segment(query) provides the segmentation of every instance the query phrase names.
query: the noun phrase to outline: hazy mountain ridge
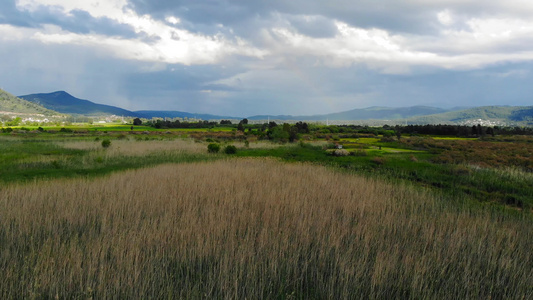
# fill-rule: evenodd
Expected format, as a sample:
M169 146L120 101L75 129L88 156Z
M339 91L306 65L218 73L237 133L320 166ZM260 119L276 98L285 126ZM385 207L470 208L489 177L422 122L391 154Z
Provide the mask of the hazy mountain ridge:
M26 100L60 112L68 114L91 115L95 116L100 115L113 115L145 118L150 119L155 117L166 118L178 118L211 119L243 119L240 117L231 117L206 114L199 114L177 111L152 111L148 110L136 111L132 111L109 105L99 104L86 100L77 98L64 91L59 91L50 93L42 93L19 96L21 98Z
M87 100L79 99L71 95L64 91L59 91L51 93L44 93L25 95L18 97L56 111L67 114L92 115L104 115L135 116L132 112L124 109L109 105L99 104Z
M533 125L533 106L482 106L456 111L451 111L439 114L429 115L410 118L406 122L418 124L435 124L444 123L467 124L474 123L477 121L483 121L495 123L508 124Z
M1 89L0 90L0 111L2 112L22 114L36 114L48 116L51 115L58 115L59 113L55 111L48 109L41 105L22 99L11 94Z
M533 106L487 106L467 108L461 107L447 109L425 106L398 107L398 108L375 106L371 107L321 115L296 116L288 115L258 115L246 117L250 120L309 121L353 121L384 122L412 124L468 124L482 121L488 124L533 126ZM177 111L148 110L132 111L113 106L94 103L88 100L79 99L63 91L44 93L20 96L20 101L27 100L62 113L86 115L117 115L131 117L137 117L150 119L155 117L164 118L184 118L209 120L232 119L242 119L242 117L202 114Z
M252 120L261 120L270 117L271 119L284 120L299 120L316 121L335 120L339 121L344 120L396 120L409 118L415 116L427 115L445 112L448 110L434 107L423 106L401 107L399 108L383 107L374 106L369 108L357 109L341 112L321 115L301 116L281 115L275 116L261 115L249 117Z
M209 120L232 119L243 119L243 117L238 117L224 116L208 114L201 114L191 113L179 111L160 111L142 110L133 112L139 117L150 119L155 117L164 118L185 118L196 119Z

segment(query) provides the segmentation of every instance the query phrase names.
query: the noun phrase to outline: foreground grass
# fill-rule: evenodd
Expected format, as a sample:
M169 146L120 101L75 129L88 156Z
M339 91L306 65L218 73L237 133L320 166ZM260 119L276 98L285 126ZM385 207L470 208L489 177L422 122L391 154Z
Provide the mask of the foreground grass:
M143 167L172 162L186 162L217 159L217 157L206 153L205 145L199 144L193 141L176 138L172 139L148 139L132 140L122 137L117 138L112 136L74 138L70 137L58 137L41 139L37 138L0 137L0 182L8 182L25 181L43 178L74 177L79 176L97 176L116 171ZM111 139L111 146L105 150L101 145L102 139Z
M277 157L290 162L310 162L323 165L331 166L370 177L384 179L399 184L409 183L438 190L456 198L468 197L475 201L489 205L503 205L532 212L533 206L533 174L515 167L483 168L468 164L464 160L457 163L436 163L435 160L438 154L433 154L426 151L413 151L409 150L391 151L384 147L380 150L374 149L355 149L355 155L337 157L325 151L321 145L315 146L309 143L303 143L299 145L294 144L271 149L259 148L243 149L237 154L242 157Z
M474 209L458 200L451 203L420 190L340 173L322 167L300 164L286 164L266 159L240 159L234 160L161 166L115 174L103 178L44 181L9 185L0 189L0 264L3 273L0 277L0 298L297 298L301 299L374 298L505 298L526 299L533 297L533 258L530 252L533 246L533 222L530 214Z

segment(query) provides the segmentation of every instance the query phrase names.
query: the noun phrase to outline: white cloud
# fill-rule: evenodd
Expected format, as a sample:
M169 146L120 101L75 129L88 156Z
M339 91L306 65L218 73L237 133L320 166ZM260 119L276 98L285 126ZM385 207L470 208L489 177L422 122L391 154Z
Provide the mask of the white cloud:
M447 9L442 11L437 14L437 17L440 23L446 26L450 26L450 25L454 24L455 21L453 16L451 12Z
M17 8L33 11L37 10L43 6L51 6L59 8L62 8L65 13L74 10L83 10L95 17L104 17L113 18L121 15L127 2L126 0L85 0L81 1L67 0L17 0Z
M0 25L0 48L6 61L14 57L12 49L20 48L19 60L9 66L20 66L25 76L34 76L37 70L42 74L25 83L28 87L47 80L67 90L84 84L88 93L102 82L100 70L91 66L102 64L113 66L104 69L110 86L125 85L114 92L120 94L138 87L128 98L156 100L164 98L160 103L170 104L178 98L188 99L192 108L196 99L219 100L221 109L244 109L242 104L255 99L279 105L287 105L301 111L301 102L312 104L305 107L308 111L349 109L354 101L371 104L374 99L403 99L436 97L432 90L410 97L396 96L417 89L419 85L443 87L442 74L451 74L450 88L458 82L453 79L467 73L488 73L494 81L510 82L532 77L529 69L533 60L533 0L488 0L481 3L475 0L388 0L359 2L340 0L335 4L303 1L231 1L224 5L210 1L139 1L136 8L130 0L17 0L17 8L22 11L10 19L5 17L3 22L20 25ZM138 83L150 77L156 83L167 78L166 70L175 75L168 78L164 89L153 83L140 88ZM76 26L77 17L99 25ZM175 82L183 82L185 77L191 80L175 89ZM157 95L142 88L165 90ZM146 76L132 80L131 73L139 73ZM40 64L29 63L30 52ZM387 89L388 84L398 79L397 86ZM410 78L417 78L416 83L405 84ZM433 86L427 78L432 76L437 83ZM456 70L480 70L471 72L452 72ZM369 92L361 86L375 86ZM401 74L405 76L381 76L384 74ZM234 100L241 104L230 107ZM247 108L251 111L257 109L253 105ZM201 66L185 67L179 64ZM69 61L63 58L71 54Z
M427 36L420 35L394 34L380 28L359 28L340 21L332 20L337 32L335 36L323 37L313 37L302 34L290 26L291 21L281 20L291 15L276 14L278 27L264 31L264 48L259 49L248 41L228 33L207 35L175 27L183 22L179 17L167 16L165 20L157 20L148 15L140 15L128 8L126 0L92 0L82 1L60 0L18 0L17 6L33 12L43 6L53 6L67 14L73 10L83 10L95 17L105 17L133 27L139 38L129 39L90 34L80 34L63 31L53 26L45 26L34 31L33 38L48 43L85 45L106 51L119 58L154 62L190 64L214 64L231 55L242 55L261 59L267 56L276 57L297 57L301 55L315 57L318 65L333 67L347 67L353 64L363 64L386 73L409 73L410 67L423 65L451 69L477 68L490 64L533 59L527 49L515 49L518 44L533 37L533 21L520 19L498 18L462 17L463 27L453 27L458 21L455 14L476 3L468 1L443 0L429 4L412 0L407 5L443 7L454 7L453 14L450 8L441 9L434 17L436 21L445 27L439 35ZM514 11L521 5L527 10L533 6L521 0L511 0L504 3L489 1L486 8L499 7L503 12ZM28 30L3 27L4 37L21 38L28 35ZM310 21L322 18L318 16L300 15L300 19ZM216 28L223 29L223 25Z
M385 30L357 28L336 20L338 34L330 38L315 38L303 35L288 28L282 27L274 28L266 36L270 48L274 54L282 57L295 56L307 56L316 57L319 61L319 65L334 67L349 67L354 64L363 64L372 69L376 69L383 73L391 74L408 73L415 66L428 66L446 69L464 70L481 68L490 65L513 62L533 61L533 50L523 44L526 40L533 42L533 22L520 20L500 19L471 19L467 21L468 30L458 29L444 29L439 36L393 35ZM454 20L448 11L436 17L441 21L451 25Z
M37 40L48 43L84 45L109 52L119 58L146 61L172 63L179 63L187 65L194 64L211 64L217 62L226 56L235 54L247 56L261 57L265 52L253 47L243 40L238 38L230 40L221 35L208 36L173 27L161 21L155 20L148 15L140 16L133 11L125 8L126 0L98 1L99 0L82 1L56 0L19 0L17 4L19 8L34 11L44 5L51 5L62 10L66 14L73 10L85 10L94 17L105 17L115 20L120 23L132 26L139 35L139 38L133 39L116 38L93 34L80 34L64 31L55 26L45 25L39 29L35 29L32 37ZM27 33L26 29L10 27L8 36L20 36L22 31ZM166 20L173 25L179 24L180 20L174 17L170 17ZM144 40L146 36L150 37L149 41Z
M176 25L180 23L181 21L180 19L173 16L169 16L171 17L167 17L166 20L168 22L171 24L172 24Z
M0 24L0 40L7 41L18 41L22 40L27 39L32 35L34 31L33 29L16 27L8 24Z

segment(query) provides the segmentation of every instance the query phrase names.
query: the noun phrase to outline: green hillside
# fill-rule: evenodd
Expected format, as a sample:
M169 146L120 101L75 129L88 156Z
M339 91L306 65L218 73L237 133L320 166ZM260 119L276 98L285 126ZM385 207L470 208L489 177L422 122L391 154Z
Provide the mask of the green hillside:
M533 106L483 106L457 111L453 111L437 114L416 117L408 119L408 123L423 124L447 124L451 123L458 124L477 122L480 120L493 122L510 125L518 125L529 126L533 125Z
M0 90L0 112L6 112L24 114L34 114L53 115L57 115L60 113L47 109L40 105L19 98L1 89Z

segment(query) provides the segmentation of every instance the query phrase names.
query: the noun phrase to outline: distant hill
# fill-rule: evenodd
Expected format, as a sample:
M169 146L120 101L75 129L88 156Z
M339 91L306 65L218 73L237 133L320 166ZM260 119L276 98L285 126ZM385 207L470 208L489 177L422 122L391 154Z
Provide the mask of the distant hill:
M141 111L134 111L135 114L140 117L149 119L154 117L165 118L190 118L206 120L211 120L232 119L244 119L241 117L237 117L225 116L206 114L199 114L177 111L157 111L143 110Z
M48 116L53 115L58 115L58 112L50 110L40 105L17 97L1 89L0 90L0 112L5 112L25 114L40 114Z
M320 115L304 116L300 116L280 115L276 116L260 115L248 117L251 120L262 120L267 118L281 120L299 120L316 121L329 120L333 121L338 120L395 120L411 118L411 117L429 115L447 112L448 110L433 107L423 106L415 106L411 107L403 107L399 108L383 107L372 107L360 109L355 109L343 112Z
M94 115L94 116L101 115L135 116L137 116L134 112L113 106L94 103L90 101L76 98L64 91L58 91L51 93L44 93L19 96L21 98L43 106L49 109L57 111L65 114Z
M490 106L467 108L461 107L447 109L425 106L414 106L397 108L385 107L370 107L329 114L305 116L277 115L257 115L246 118L250 120L262 120L325 121L357 121L372 124L388 123L429 124L470 124L478 122L489 124L506 125L533 126L533 106ZM131 111L113 106L94 103L90 101L76 98L64 91L20 96L21 100L3 91L0 95L4 99L0 104L0 110L9 111L30 112L44 112L48 109L67 114L94 115L114 115L145 118L150 119L155 117L164 118L184 118L208 120L234 119L242 119L242 117L190 113L179 111L153 111L149 110Z
M425 124L443 124L447 123L464 124L474 123L479 120L488 121L493 123L522 125L529 126L533 125L533 106L482 106L456 111L452 111L438 114L415 117L407 119L408 123Z
M152 111L148 110L138 111L130 111L114 106L99 104L87 100L79 99L64 91L58 91L51 93L43 93L20 96L23 99L66 114L76 114L89 116L106 115L113 115L135 117L145 118L150 119L154 117L165 118L191 118L207 120L214 119L238 119L240 118L205 114L199 114L177 111Z

